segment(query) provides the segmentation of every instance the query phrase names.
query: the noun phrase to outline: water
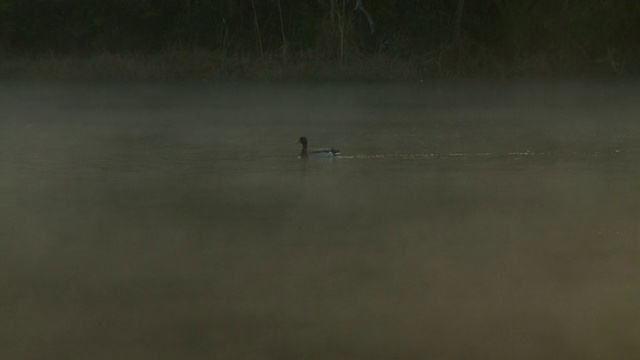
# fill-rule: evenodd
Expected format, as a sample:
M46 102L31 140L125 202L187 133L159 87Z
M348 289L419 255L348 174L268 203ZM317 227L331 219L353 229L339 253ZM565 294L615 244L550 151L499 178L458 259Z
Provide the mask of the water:
M11 359L188 359L417 358L565 359L634 358L640 354L640 264L640 144L638 83L533 81L394 84L116 84L6 83L0 86L0 237L0 357ZM304 134L312 147L338 147L344 154L330 162L301 162L296 140Z

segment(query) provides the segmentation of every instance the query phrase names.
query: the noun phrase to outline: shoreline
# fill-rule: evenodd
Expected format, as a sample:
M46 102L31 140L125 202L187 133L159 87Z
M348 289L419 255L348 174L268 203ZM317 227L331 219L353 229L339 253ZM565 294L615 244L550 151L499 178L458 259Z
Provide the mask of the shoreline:
M175 50L149 54L123 54L104 52L87 56L53 54L34 56L13 56L0 59L0 79L85 80L174 81L179 80L243 81L415 81L437 79L599 79L639 78L633 70L616 68L613 64L591 61L574 61L573 66L569 62L553 64L549 58L540 56L508 62L487 56L471 60L471 55L456 58L449 52L431 53L405 59L374 55L353 56L343 61L317 58L310 54L301 54L284 62L280 55L268 54L258 58L239 55L224 55L210 51L185 51Z

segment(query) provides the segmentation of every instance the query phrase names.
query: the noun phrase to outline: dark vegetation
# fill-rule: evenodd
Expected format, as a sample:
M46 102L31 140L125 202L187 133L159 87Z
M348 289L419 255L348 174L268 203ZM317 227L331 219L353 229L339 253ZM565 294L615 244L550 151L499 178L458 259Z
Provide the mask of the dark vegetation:
M170 78L190 76L219 77L294 78L298 77L403 78L456 76L501 76L637 75L640 68L640 1L636 0L141 0L0 0L0 71L5 74L16 72L58 77L111 76L154 78Z

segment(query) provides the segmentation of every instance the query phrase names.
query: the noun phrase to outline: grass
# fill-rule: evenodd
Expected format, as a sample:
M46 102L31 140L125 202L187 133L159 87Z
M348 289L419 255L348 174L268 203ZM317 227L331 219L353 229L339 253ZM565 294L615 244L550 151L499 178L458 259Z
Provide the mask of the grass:
M620 62L588 60L579 54L550 54L542 52L512 59L505 59L480 46L469 46L458 49L444 48L402 58L380 54L351 54L342 61L321 56L313 52L290 54L284 63L279 51L258 56L239 53L224 55L215 51L172 49L153 54L131 53L113 53L105 51L89 56L50 53L37 56L16 56L0 59L0 77L29 77L51 79L79 79L84 80L105 79L160 80L198 79L302 80L309 79L340 80L404 80L432 78L485 77L500 78L519 77L594 76L621 76L635 73L628 67L620 66Z

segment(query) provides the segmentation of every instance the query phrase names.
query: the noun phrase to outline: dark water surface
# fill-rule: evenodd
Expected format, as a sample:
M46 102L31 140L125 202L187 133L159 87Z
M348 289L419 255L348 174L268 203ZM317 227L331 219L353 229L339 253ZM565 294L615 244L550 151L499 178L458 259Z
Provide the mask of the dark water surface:
M610 82L428 82L415 84L294 84L100 85L48 83L0 83L0 359L638 359L640 352L640 83ZM312 146L336 146L344 154L333 161L302 163L296 139L305 134Z

